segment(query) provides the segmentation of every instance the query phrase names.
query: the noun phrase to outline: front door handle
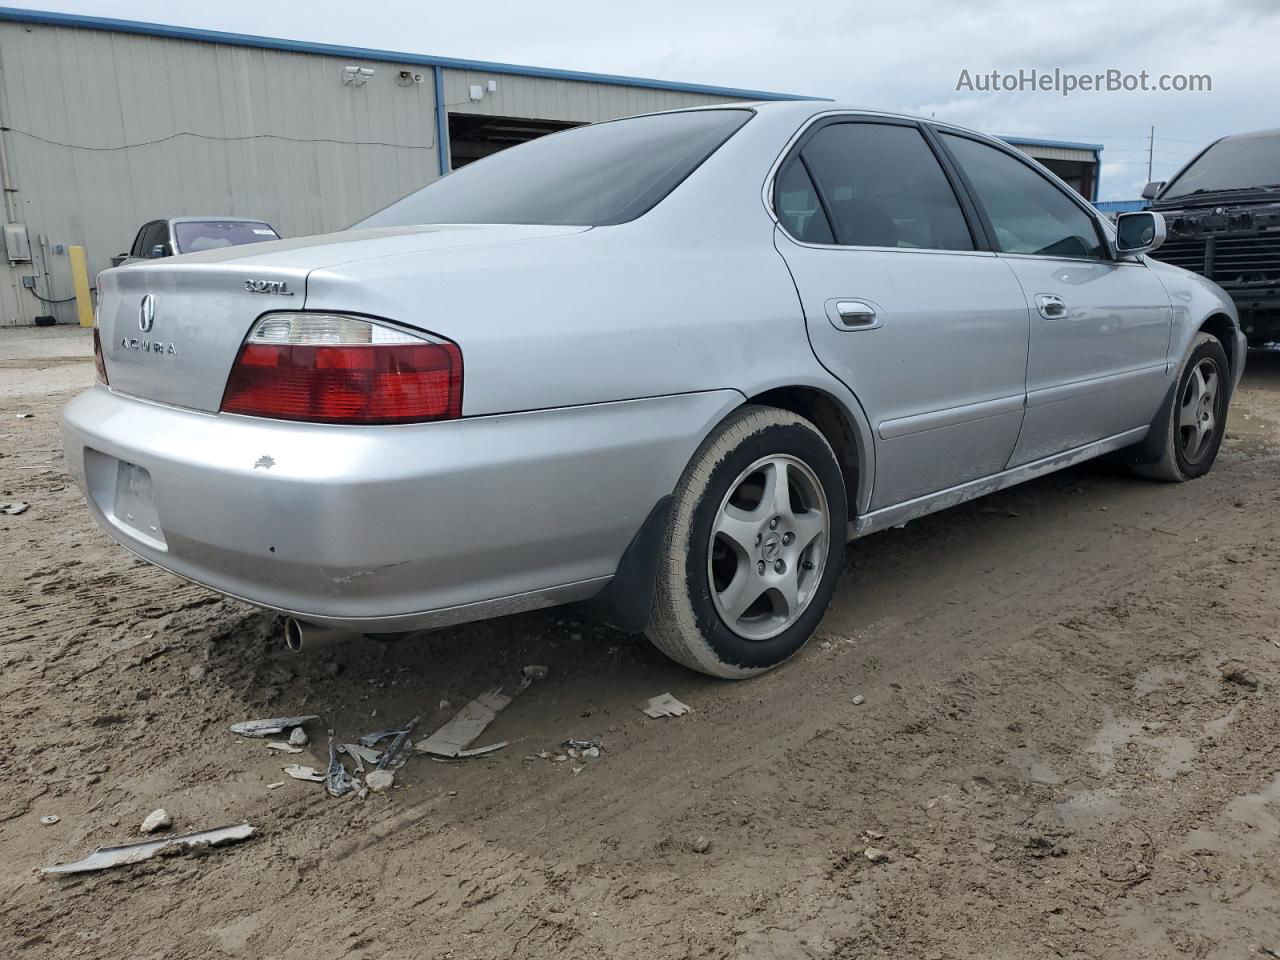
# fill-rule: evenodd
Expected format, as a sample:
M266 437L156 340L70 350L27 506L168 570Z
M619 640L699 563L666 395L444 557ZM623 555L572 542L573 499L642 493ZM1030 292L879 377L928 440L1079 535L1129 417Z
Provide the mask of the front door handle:
M841 300L836 303L836 311L842 323L849 327L863 327L875 324L877 319L876 310L868 303L857 300Z
M1042 317L1050 320L1059 319L1066 316L1067 306L1063 298L1050 294L1039 294L1034 298L1039 312Z

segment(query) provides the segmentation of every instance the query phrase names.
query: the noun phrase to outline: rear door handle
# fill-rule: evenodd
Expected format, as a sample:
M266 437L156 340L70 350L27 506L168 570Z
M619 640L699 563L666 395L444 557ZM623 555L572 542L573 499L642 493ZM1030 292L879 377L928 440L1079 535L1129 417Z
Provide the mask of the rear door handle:
M1046 319L1059 319L1066 316L1067 306L1063 298L1050 294L1039 294L1034 298L1040 315Z
M875 308L863 301L857 300L839 300L835 305L837 314L842 324L848 327L867 327L877 323L877 314Z

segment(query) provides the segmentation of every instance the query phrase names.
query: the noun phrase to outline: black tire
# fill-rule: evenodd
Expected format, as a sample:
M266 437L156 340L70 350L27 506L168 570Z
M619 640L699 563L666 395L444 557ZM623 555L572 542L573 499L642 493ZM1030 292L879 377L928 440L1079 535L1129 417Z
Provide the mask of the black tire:
M1195 337L1177 372L1175 387L1152 425L1153 432L1147 460L1133 465L1134 472L1145 478L1167 482L1184 482L1207 474L1213 466L1225 433L1232 381L1227 357L1219 340L1208 333L1200 332ZM1189 454L1187 448L1192 431L1183 421L1182 410L1194 391L1193 380L1197 371L1213 370L1217 378L1217 389L1207 412L1212 416L1213 432L1197 445L1198 449Z
M810 421L782 409L751 405L734 412L701 444L676 487L666 535L659 559L656 587L647 636L667 656L691 669L719 678L742 679L771 669L795 654L808 640L823 617L839 577L846 540L847 507L844 481L837 457L823 435ZM802 506L795 516L815 524L825 512L826 533L815 539L792 567L799 582L812 575L795 605L798 615L776 635L753 639L730 627L717 607L711 561L726 550L722 541L714 553L712 528L731 493L745 488L741 476L764 458L777 457L799 465L781 472L815 488L810 494L819 499L819 509L811 513L805 507L803 490L787 495ZM755 567L762 560L735 554L732 562ZM798 549L805 536L792 534L792 540Z

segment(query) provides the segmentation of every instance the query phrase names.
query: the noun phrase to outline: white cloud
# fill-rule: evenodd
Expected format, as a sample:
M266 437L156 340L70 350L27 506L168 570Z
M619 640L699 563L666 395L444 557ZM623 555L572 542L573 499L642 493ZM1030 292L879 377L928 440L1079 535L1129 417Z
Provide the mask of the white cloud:
M226 0L200 7L174 4L169 0L45 0L49 9L317 41L827 96L864 106L924 114L998 133L1104 143L1103 197L1135 197L1146 177L1146 136L1156 126L1155 176L1165 178L1200 146L1223 134L1275 126L1275 91L1280 85L1280 61L1273 48L1280 31L1280 4L1259 0L1216 4L1193 0L1116 3L1111 0L1060 0L1054 3L899 0L886 4L796 0L785 4L760 0L650 0L642 4L606 4L545 0L537 4L491 0L482 6L394 0L354 5L346 0ZM1057 68L1080 74L1107 70L1210 74L1214 89L1209 93L978 93L956 92L959 73Z

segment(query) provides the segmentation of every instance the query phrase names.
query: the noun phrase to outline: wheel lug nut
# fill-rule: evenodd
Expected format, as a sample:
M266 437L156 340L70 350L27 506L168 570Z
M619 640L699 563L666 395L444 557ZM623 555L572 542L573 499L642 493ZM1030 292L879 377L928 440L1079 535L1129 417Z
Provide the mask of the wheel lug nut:
M789 545L793 542L795 538L793 533L788 532L783 535L782 541L784 545Z
M755 539L755 543L758 547L762 541L762 535L758 533Z
M814 563L811 561L804 561L802 565L804 570L814 570Z
M785 564L783 560L779 559L775 561L774 566L775 572L782 574L785 570Z
M764 561L762 560L758 562L758 574L764 574L766 565Z
M779 518L775 518L771 519L769 523L769 527L771 530L777 528L779 522Z

